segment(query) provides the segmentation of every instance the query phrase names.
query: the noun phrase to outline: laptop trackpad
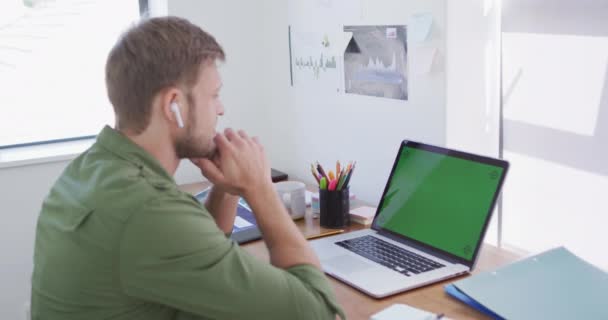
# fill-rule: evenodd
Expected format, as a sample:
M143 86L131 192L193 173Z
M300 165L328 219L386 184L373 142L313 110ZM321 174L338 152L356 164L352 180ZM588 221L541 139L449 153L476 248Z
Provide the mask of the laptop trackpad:
M375 265L364 261L355 257L348 255L340 255L327 260L322 263L335 270L339 270L344 273L348 274L361 271L375 267Z

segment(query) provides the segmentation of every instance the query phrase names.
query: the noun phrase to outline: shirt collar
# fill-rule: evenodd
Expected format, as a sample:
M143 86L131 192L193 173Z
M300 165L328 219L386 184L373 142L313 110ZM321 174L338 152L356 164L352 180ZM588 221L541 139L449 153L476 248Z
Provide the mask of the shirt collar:
M120 132L106 125L97 137L97 144L101 145L101 146L119 157L128 161L134 164L138 167L145 173L152 173L156 178L160 178L166 182L170 182L175 183L173 178L160 164L153 156L132 141Z

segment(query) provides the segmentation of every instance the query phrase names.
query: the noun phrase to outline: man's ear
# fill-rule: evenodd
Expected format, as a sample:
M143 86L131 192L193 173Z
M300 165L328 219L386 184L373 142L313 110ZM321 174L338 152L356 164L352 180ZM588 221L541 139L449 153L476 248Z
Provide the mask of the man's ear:
M173 112L177 122L179 128L184 128L184 124L183 119L181 115L180 107L178 103L174 101L173 101L170 106L170 110Z
M181 101L183 103L183 96L180 90L176 88L168 88L161 93L159 97L160 110L163 117L169 123L178 126L182 125L183 127L183 122L181 116L180 110L174 111L175 107L171 106L176 103L179 107Z

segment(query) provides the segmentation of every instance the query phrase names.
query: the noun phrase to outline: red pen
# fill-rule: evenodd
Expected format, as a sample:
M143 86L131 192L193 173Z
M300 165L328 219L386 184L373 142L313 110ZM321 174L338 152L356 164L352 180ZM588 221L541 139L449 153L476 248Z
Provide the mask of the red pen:
M336 189L337 181L337 179L333 179L332 181L331 179L329 186L328 185L328 190L332 191Z

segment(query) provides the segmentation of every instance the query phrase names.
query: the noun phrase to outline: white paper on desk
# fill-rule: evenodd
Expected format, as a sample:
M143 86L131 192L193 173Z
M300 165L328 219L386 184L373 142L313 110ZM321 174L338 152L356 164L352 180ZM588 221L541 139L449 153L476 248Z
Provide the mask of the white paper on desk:
M306 190L305 197L305 202L307 207L310 207L312 202L312 194L314 194L310 191Z
M433 46L424 45L420 46L412 46L412 68L414 73L419 75L423 75L431 73L437 52L437 48Z
M433 18L432 14L428 13L419 13L411 16L410 21L408 27L408 32L407 36L409 41L420 43L428 40L430 36L432 28L433 22Z
M361 218L366 219L371 219L375 216L377 209L374 207L366 206L362 206L357 208L350 210L350 214L361 217Z
M239 228L243 228L248 227L254 225L252 224L246 220L237 215L235 218L234 225L235 227Z
M394 304L371 316L370 320L405 320L403 319L412 320L432 320L436 318L436 315L432 313L403 304ZM449 318L442 317L441 319L449 320Z

